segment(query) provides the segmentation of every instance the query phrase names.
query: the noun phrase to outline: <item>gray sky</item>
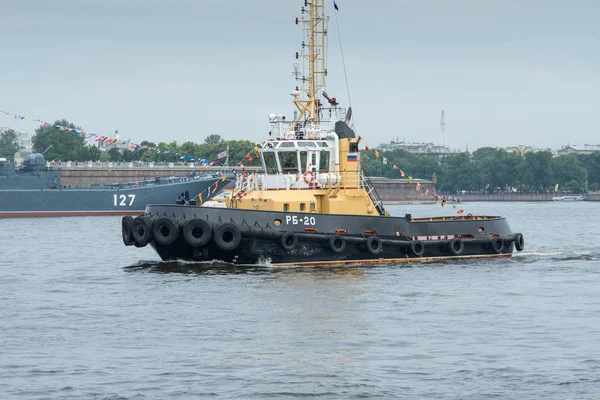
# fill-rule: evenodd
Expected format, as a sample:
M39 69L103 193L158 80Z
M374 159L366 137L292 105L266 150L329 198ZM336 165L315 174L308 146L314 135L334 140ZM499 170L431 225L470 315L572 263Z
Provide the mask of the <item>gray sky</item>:
M290 73L303 35L293 21L300 14L301 0L210 1L199 0L0 0L0 109L51 121L64 118L92 132L109 135L116 129L134 141L200 141L215 132L227 139L261 140L269 130L268 113L293 114L290 93L296 84ZM558 1L554 0L471 0L439 1L374 0L368 3L356 0L336 0L356 127L371 146L397 137L411 141L440 142L439 115L442 108L446 110L447 140L452 148L518 145L559 148L561 144L600 144L600 22L600 2L593 0ZM331 16L328 93L348 105L332 0L325 0ZM17 121L0 114L0 125L31 132L38 126L31 121Z

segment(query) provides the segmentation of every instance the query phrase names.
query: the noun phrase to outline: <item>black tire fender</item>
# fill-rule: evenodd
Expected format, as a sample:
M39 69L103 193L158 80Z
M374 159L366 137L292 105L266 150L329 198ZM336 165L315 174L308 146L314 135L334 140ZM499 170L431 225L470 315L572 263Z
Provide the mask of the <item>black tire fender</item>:
M229 251L233 250L239 246L241 242L241 232L239 228L233 223L226 222L219 225L214 229L213 237L213 241L220 249L225 251Z
M504 250L504 244L503 240L499 237L492 237L490 240L490 245L491 249L494 253L499 254Z
M166 217L162 217L155 220L153 224L152 233L155 241L159 244L163 246L167 246L172 244L179 238L180 234L179 225L177 221Z
M448 247L451 253L455 256L459 256L463 254L464 250L464 242L459 238L453 238L448 241Z
M344 238L341 236L336 234L329 237L329 246L331 250L335 253L340 253L344 251L345 250L346 242Z
M522 234L520 233L516 233L514 236L514 241L516 250L518 251L522 251L524 248L524 238Z
M368 251L373 255L378 255L382 250L382 244L381 239L377 236L368 236L366 243Z
M200 219L192 219L185 222L182 229L183 236L186 242L191 246L196 248L201 247L207 244L211 239L213 235L213 230L211 225L208 221Z
M424 255L425 249L424 243L420 240L415 240L410 242L410 248L412 253L417 257L421 257Z
M298 238L297 237L293 232L288 231L282 233L279 239L280 240L280 244L283 249L287 251L289 251L295 248L298 242Z
M122 219L122 237L123 241L126 246L130 246L134 244L135 242L133 238L132 230L133 222L133 217L129 216L124 216Z
M133 219L132 228L132 235L136 245L136 247L143 247L149 243L152 239L152 223L150 219L144 216L139 216Z

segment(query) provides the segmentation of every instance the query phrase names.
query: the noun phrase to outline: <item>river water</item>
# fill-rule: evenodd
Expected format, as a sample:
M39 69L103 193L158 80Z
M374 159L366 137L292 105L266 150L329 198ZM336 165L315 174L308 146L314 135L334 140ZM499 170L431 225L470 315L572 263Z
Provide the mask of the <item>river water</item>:
M195 399L300 398L581 399L600 399L600 202L541 203L464 203L460 207L474 214L505 214L514 231L525 234L526 250L510 259L443 262L416 265L340 268L232 268L223 264L162 263L149 247L139 249L121 244L119 217L0 219L0 399ZM436 205L388 206L393 215L429 216L456 213L453 208Z

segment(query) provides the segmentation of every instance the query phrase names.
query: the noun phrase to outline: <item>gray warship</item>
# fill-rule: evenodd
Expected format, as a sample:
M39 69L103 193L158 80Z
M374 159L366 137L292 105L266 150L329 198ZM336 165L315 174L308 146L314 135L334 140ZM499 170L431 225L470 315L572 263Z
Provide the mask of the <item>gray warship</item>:
M126 216L121 220L122 236L125 245L139 247L151 245L163 260L223 261L237 265L269 264L276 266L331 266L409 263L427 261L481 257L511 257L515 249L520 252L524 247L524 235L512 231L506 219L500 216L476 215L414 218L410 215L390 216L361 166L360 139L350 125L352 110L341 107L336 99L325 92L326 71L324 53L327 31L323 0L305 1L301 16L295 23L303 24L306 36L299 54L308 64L308 76L295 75L304 86L291 92L298 113L294 119L288 121L284 115L270 114L271 133L256 149L262 168L262 173L237 173L233 188L222 192L201 206L185 204L150 204L138 217ZM322 98L330 104L323 107Z
M0 158L0 218L15 217L83 216L106 215L137 215L143 212L147 204L158 203L175 203L179 197L186 198L197 196L222 178L218 175L196 175L180 178L159 178L137 182L93 186L71 187L62 187L60 177L60 170L48 166L42 154L35 153L26 157L19 169L14 163Z

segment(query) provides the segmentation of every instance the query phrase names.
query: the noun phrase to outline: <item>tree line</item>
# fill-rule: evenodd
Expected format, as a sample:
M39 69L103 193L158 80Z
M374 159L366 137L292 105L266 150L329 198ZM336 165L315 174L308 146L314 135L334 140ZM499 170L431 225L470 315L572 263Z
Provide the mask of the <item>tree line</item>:
M558 184L558 190L582 194L586 189L586 180L590 191L600 190L600 151L588 155L572 154L556 157L549 151L538 151L528 152L523 155L498 148L485 147L478 149L472 153L459 153L448 156L440 161L431 156L416 156L402 149L380 152L378 158L372 150L363 154L363 166L369 175L396 178L400 176L399 170L414 178L431 179L435 178L438 190L453 193L462 191L495 193L512 191L544 193L548 191L554 191ZM387 166L382 161L384 156L388 161ZM399 169L392 169L395 164Z
M377 158L374 151L363 151L363 168L368 176L380 176L400 179L400 169L408 176L429 180L434 179L438 190L450 193L457 193L462 191L495 193L510 191L543 193L554 190L557 184L560 191L585 192L587 180L589 190L600 191L600 152L584 155L571 154L555 158L550 151L527 152L523 155L497 148L485 147L470 153L459 153L448 156L440 161L431 156L417 156L401 149L380 152ZM255 143L248 140L235 140L225 141L218 135L211 135L205 138L203 143L187 142L179 144L175 141L154 143L143 140L139 145L166 150L162 153L146 149L120 149L113 145L104 150L93 143L88 143L82 136L47 125L39 127L32 138L33 151L44 152L47 160L63 161L162 162L175 162L182 161L180 153L196 158L217 161L217 154L229 148L230 165L235 165L250 153L254 156ZM15 152L21 149L18 143L18 136L12 129L0 133L0 157L12 158ZM80 128L64 119L53 124L76 129ZM387 164L383 164L383 156L388 160ZM392 169L395 164L399 169Z
M171 162L188 161L181 158L181 153L199 160L217 160L217 154L224 151L229 147L229 161L234 164L244 159L249 152L253 152L255 143L245 140L224 141L219 135L213 134L205 138L204 143L186 142L179 144L175 141L169 143L163 142L156 143L148 141L142 141L140 145L155 149L165 150L164 154L147 149L138 149L120 148L114 145L103 148L97 145L93 140L88 142L80 135L52 126L57 125L82 131L82 129L66 120L58 120L52 125L40 126L32 137L32 151L42 153L48 161L72 161L133 162L137 161L148 162ZM18 144L18 136L12 129L2 133L0 137L0 157L13 158L14 153L22 149Z

